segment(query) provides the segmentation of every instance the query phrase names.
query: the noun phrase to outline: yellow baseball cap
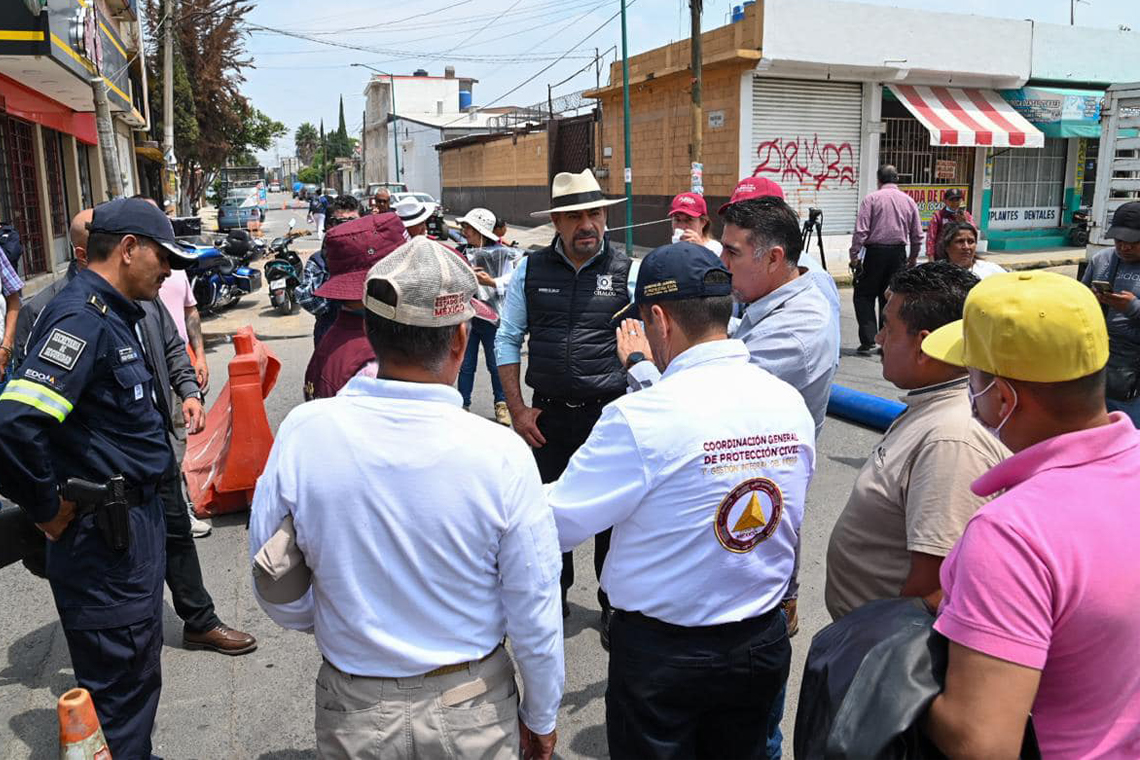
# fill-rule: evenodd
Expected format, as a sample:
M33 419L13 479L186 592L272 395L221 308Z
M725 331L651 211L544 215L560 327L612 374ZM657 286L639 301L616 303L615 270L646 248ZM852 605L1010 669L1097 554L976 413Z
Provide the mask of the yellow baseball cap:
M1049 272L1011 272L988 277L971 290L965 302L963 319L946 325L932 332L922 343L922 350L929 356L952 365L974 368L1000 377L1031 382L1062 382L1081 378L1099 371L1106 365L1109 353L1107 331L1102 308L1089 289L1072 278Z

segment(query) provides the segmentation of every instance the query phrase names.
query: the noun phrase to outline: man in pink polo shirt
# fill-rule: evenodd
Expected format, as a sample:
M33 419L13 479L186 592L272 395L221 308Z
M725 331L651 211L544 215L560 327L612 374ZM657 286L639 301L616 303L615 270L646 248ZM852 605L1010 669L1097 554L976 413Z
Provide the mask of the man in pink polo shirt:
M1104 393L1108 343L1104 318L1095 297L1077 281L1053 273L1017 272L990 277L974 288L965 302L964 319L935 331L923 341L922 351L941 361L969 368L970 395L976 416L1015 454L972 483L976 495L1001 494L977 512L940 570L944 598L935 627L951 641L944 692L932 703L926 723L929 736L949 757L1016 757L1030 712L1044 757L1075 758L1140 758L1140 570L1136 538L1140 533L1140 434L1123 413L1106 413Z

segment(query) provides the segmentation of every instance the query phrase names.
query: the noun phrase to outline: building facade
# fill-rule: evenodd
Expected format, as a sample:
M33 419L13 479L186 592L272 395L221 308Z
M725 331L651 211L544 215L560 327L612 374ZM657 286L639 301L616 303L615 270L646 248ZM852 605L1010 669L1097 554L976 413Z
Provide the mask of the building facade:
M149 127L145 68L142 62L142 31L134 0L50 0L36 13L31 10L39 4L10 0L0 4L0 222L11 223L19 232L26 251L19 265L26 280L47 279L65 270L70 255L67 233L71 215L108 198L108 187L97 142L91 79L98 76L105 84L112 114L115 152L125 194L135 194L140 188L135 132Z
M436 168L435 192L427 187L414 186L411 180L424 181L423 172L410 179L405 176L404 154L411 151L413 164L418 155L420 162L435 150L430 146L425 150L419 145L424 139L413 140L411 132L416 131L418 138L422 127L435 127L457 119L471 107L473 87L477 80L456 76L454 68L447 65L443 76L432 76L422 69L410 75L373 75L364 87L365 104L362 145L364 183L387 182L405 182L412 188L438 196L438 161ZM395 113L409 122L400 126L405 135L401 138L393 133L397 130L391 126ZM400 171L397 177L395 155L397 149L401 151ZM394 142L394 138L402 139L403 145Z
M737 21L703 34L703 185L712 207L722 202L740 177L766 176L782 184L789 202L805 219L810 208L822 209L825 236L845 239L853 229L859 200L875 188L875 169L886 162L898 166L904 189L915 197L927 219L939 206L945 188L960 187L991 251L1064 245L1073 211L1092 194L1086 183L1095 162L1098 100L1107 84L1140 79L1140 35L1130 31L1102 30L826 0L763 0L745 7ZM629 60L634 223L664 218L671 196L690 188L690 56L688 39L638 55ZM588 94L600 101L598 172L606 192L624 194L621 63L612 66L608 85ZM667 224L638 229L639 245L668 242Z

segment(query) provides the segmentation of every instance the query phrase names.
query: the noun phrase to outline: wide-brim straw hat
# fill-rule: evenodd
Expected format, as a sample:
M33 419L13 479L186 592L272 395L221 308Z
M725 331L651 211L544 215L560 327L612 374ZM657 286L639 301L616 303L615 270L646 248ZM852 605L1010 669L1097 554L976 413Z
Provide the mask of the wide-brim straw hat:
M563 172L557 174L552 182L551 209L533 212L529 216L536 217L548 216L552 213L576 211L608 206L623 202L626 198L607 199L602 192L599 184L590 169L586 169L578 174Z

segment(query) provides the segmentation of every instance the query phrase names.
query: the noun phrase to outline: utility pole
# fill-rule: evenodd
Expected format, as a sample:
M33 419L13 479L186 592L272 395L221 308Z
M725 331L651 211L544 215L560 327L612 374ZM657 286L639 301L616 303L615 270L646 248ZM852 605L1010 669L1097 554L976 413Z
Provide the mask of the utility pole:
M101 76L97 74L89 80L93 92L98 140L107 186L108 195L113 199L123 196L122 179L114 139L114 131L105 84Z
M691 139L691 191L703 194L703 160L702 67L701 19L703 0L690 0L691 16L691 62L692 72L691 99L692 134Z
M392 130L394 158L395 178L396 183L400 183L400 153L398 139L398 122L396 119L396 108L395 85L394 75L389 72L391 111L389 118Z
M598 145L605 146L604 133L604 120L602 116L600 108L595 111L598 128ZM595 60L596 90L600 90L600 58L598 48L595 48ZM601 102L599 99L599 106Z
M174 35L174 0L165 0L164 4L165 20L163 32L163 45L164 49L163 74L163 149L167 178L164 184L164 195L173 200L181 213L181 199L174 196L178 193L177 182L177 163L174 147L174 84L174 57L173 53Z
M625 239L627 255L632 255L633 251L632 169L631 152L629 80L628 48L627 41L627 7L626 0L621 0L622 64L623 94L624 154L624 178L626 201L626 222Z

